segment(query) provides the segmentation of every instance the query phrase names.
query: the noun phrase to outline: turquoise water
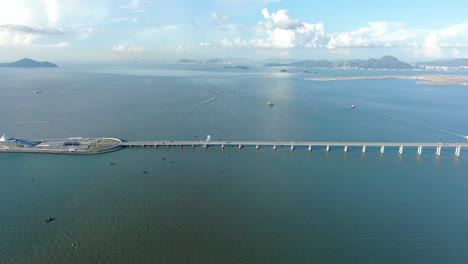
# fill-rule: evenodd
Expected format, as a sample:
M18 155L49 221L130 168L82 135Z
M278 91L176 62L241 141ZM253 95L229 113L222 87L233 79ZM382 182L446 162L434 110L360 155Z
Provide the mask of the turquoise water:
M323 150L253 149L130 148L118 152L92 156L75 156L24 154L0 154L0 263L466 263L468 256L468 150L463 150L460 158L453 157L453 149L444 149L440 158L428 147L420 158L414 149L405 149L404 156L399 156L396 149L388 149L383 156L371 147L365 155L355 147L347 153L337 149L327 153ZM35 139L77 136L111 136L131 140L204 140L209 133L213 139L235 140L336 141L400 141L465 142L461 135L468 134L468 124L464 121L468 112L466 87L417 85L409 80L374 80L354 82L321 82L303 81L311 75L301 73L283 74L278 69L252 68L246 71L210 66L157 65L153 66L104 66L89 68L72 66L53 70L30 70L6 69L1 71L0 130L12 136ZM360 72L317 70L316 76L355 74ZM38 120L51 121L47 123L17 123ZM50 223L43 222L50 215L57 219ZM269 99L276 104L271 108L265 104ZM348 109L351 104L358 105L355 110Z

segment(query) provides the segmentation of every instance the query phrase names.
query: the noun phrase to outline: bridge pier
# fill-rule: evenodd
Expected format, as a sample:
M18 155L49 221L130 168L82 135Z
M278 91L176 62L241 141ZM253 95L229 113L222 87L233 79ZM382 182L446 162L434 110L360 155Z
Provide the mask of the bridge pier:
M399 151L398 151L401 156L403 153L403 146L400 146L399 149Z
M457 146L459 147L456 147L455 152L455 154L458 158L460 156L461 150L461 146Z
M385 146L381 146L380 151L381 154L384 154L385 152Z
M310 145L309 144L308 151L312 151L312 146Z
M365 153L366 153L366 145L364 145L362 149L362 152Z
M204 144L203 147L206 148L208 147L207 144Z
M443 147L439 146L438 146L436 150L436 155L440 156L441 154L441 148Z
M326 147L326 151L329 152L330 150L330 146L328 144Z
M192 144L192 148L195 148L195 144Z
M422 155L422 146L419 146L417 152L418 155Z
M348 152L348 146L344 146L344 152Z

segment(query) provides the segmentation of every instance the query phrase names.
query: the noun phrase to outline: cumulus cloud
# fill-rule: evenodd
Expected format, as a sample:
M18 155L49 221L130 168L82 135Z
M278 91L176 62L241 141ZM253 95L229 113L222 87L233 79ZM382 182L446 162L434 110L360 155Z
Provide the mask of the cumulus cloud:
M5 25L0 25L0 29L11 31L21 32L29 34L34 34L41 35L39 34L50 35L59 35L67 33L63 30L59 28L49 28L35 27L31 27L23 25L11 24L3 24Z
M132 10L138 12L143 12L149 9L153 8L154 4L150 1L146 0L132 0L129 4L121 6L119 7L122 9Z
M47 12L48 21L48 25L51 26L56 26L59 21L60 17L58 1L56 0L42 0L43 4L44 2L46 12Z
M115 18L111 18L111 21L114 22L130 22L135 23L139 21L140 20L136 17L117 17Z
M200 42L199 46L200 45L202 47L211 47L215 45L214 43L210 42Z
M229 18L225 15L221 15L216 12L213 12L211 18L219 22L224 23L228 22Z
M66 48L71 46L69 42L65 41L61 42L55 45L58 47L61 48Z
M97 30L94 28L87 28L83 29L80 29L76 30L76 38L80 40L85 40L90 38L99 30Z
M176 53L178 54L182 54L186 53L190 51L190 47L186 46L185 47L180 45L176 48Z
M51 28L31 27L22 25L12 24L4 24L0 26L0 45L31 45L32 41L38 38L42 35L61 35L67 33L63 30L58 28Z
M324 25L322 23L312 24L304 22L294 18L290 17L287 10L280 10L275 13L270 13L266 8L262 10L262 14L265 20L258 23L258 33L265 37L259 37L248 40L242 40L238 38L232 41L225 39L221 42L221 46L227 47L232 46L250 46L262 48L287 48L310 47L319 47L323 46L327 38Z
M0 27L0 45L30 45L32 41L38 38L39 36L38 34L26 33L22 32L18 32L6 30Z
M425 56L430 57L440 57L444 56L443 51L445 49L451 49L453 54L459 54L458 49L463 48L467 48L467 44L445 42L451 39L468 35L468 23L461 23L447 27L443 29L429 32L426 36L423 45L422 52Z
M112 50L116 52L129 53L138 53L143 51L144 50L142 46L138 46L123 44L118 44L113 47Z

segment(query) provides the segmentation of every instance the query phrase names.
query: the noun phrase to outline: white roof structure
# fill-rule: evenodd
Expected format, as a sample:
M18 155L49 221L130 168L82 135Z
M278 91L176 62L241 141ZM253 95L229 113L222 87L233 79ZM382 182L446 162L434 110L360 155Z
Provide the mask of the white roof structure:
M4 132L1 138L0 137L0 142L5 142L6 140Z

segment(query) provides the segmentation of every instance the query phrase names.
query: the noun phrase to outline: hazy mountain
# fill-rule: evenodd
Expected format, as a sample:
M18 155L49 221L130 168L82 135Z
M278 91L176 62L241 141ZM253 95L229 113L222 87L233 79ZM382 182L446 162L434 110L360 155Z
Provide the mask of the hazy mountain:
M437 61L433 61L421 63L417 63L417 65L436 66L456 67L464 66L468 66L468 59L466 58L460 58L462 59L445 60Z
M357 60L334 62L326 60L307 60L289 63L288 64L280 63L269 63L262 66L271 67L282 67L286 66L308 68L320 67L321 68L331 68L338 67L353 68L376 69L412 69L413 67L406 63L400 61L396 58L391 56L385 56L379 59Z
M184 64L198 64L199 62L195 60L187 59L182 59L178 61L175 63Z
M205 61L205 63L210 64L220 64L224 63L224 60L223 60L219 58L211 58L213 59L209 59Z
M304 60L306 61L302 61L290 63L290 66L297 67L305 67L316 68L314 67L323 68L331 68L335 66L335 63L330 61L324 60Z
M7 63L0 63L0 67L10 67L29 68L49 68L58 67L58 66L52 63L46 61L42 62L39 62L28 58L24 58L15 62Z

